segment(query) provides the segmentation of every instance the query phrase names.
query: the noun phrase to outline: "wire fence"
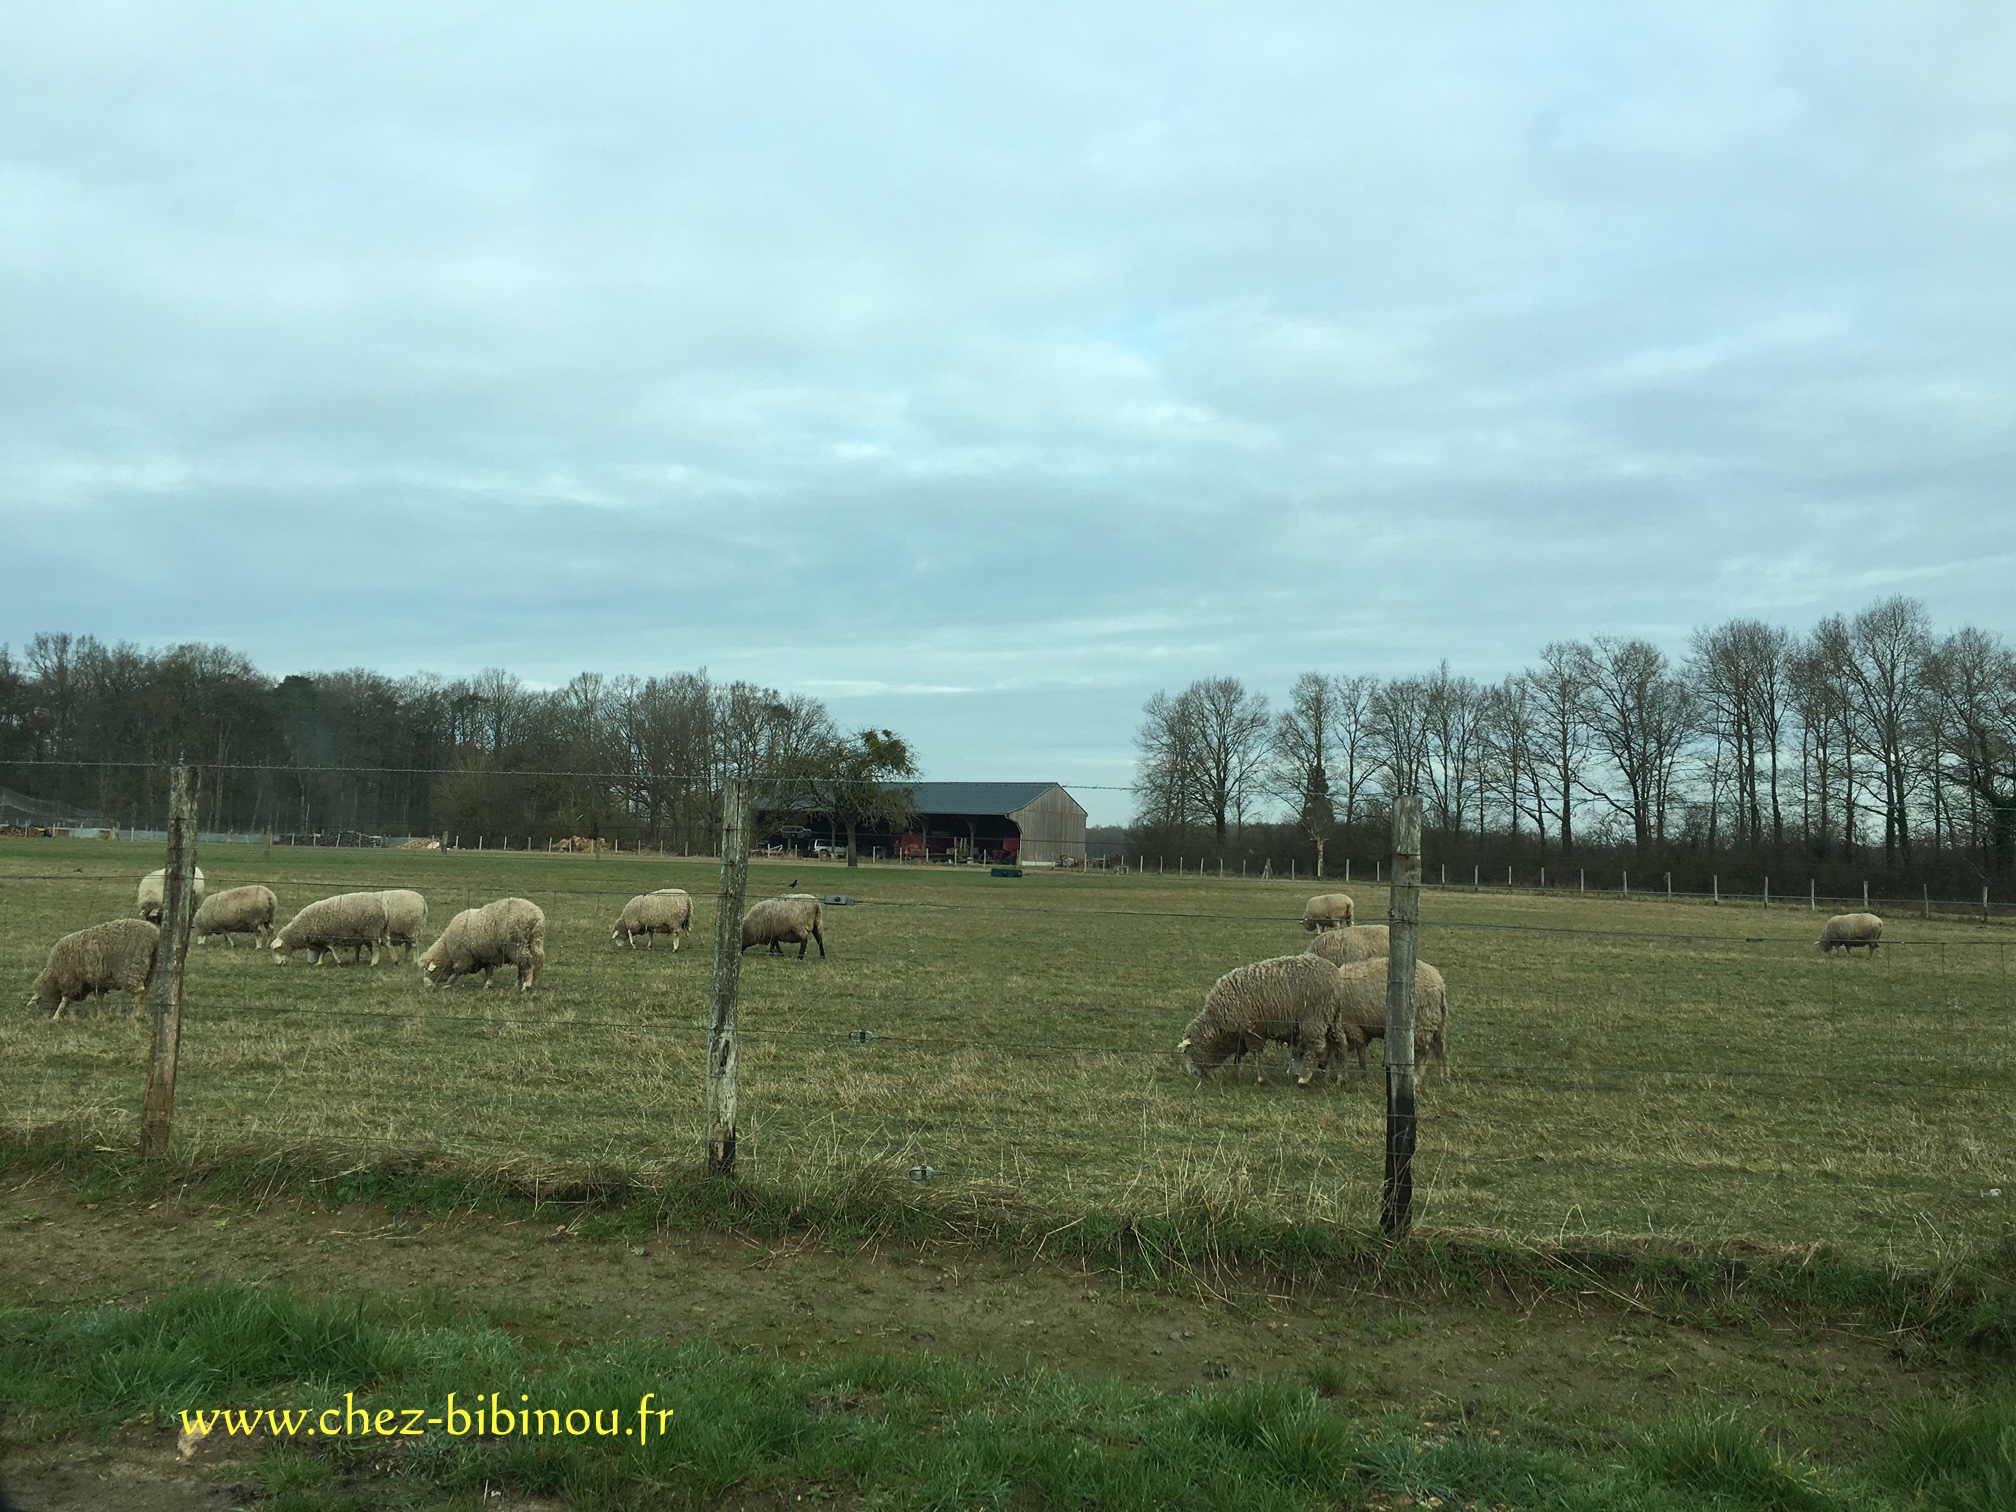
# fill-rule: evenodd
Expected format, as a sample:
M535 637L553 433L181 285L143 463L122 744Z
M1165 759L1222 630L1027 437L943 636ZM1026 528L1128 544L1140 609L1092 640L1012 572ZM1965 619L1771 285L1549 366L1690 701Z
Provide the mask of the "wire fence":
M1651 1232L1796 1243L1820 1240L1902 1256L2008 1233L2016 1132L2016 986L2004 930L1940 920L1895 920L1874 960L1819 956L1811 923L1774 909L1734 928L1696 911L1648 914L1643 928L1561 897L1525 899L1545 912L1504 911L1505 897L1430 886L1420 948L1451 985L1453 1081L1424 1078L1418 1174L1422 1223L1533 1234ZM1184 1073L1175 1043L1221 971L1305 944L1292 887L1187 893L1058 875L1032 893L977 893L948 870L848 872L861 901L826 910L827 958L747 958L742 1013L743 1175L816 1196L883 1180L954 1203L995 1203L1062 1222L1086 1211L1245 1213L1291 1222L1366 1223L1378 1212L1380 1081L1349 1066L1309 1087L1294 1086L1281 1047L1200 1081ZM328 892L422 885L435 919L505 892L533 898L548 915L547 966L535 991L425 988L410 967L273 965L261 952L191 949L175 1132L184 1150L271 1153L307 1146L550 1177L616 1171L637 1180L679 1179L699 1162L710 950L612 945L608 930L627 897L673 880L695 893L694 943L709 939L712 868L701 861L561 877L518 854L470 868L432 854L376 852L337 868L300 855L228 880L267 882L292 907ZM50 1127L125 1148L138 1122L145 1025L102 1011L54 1023L17 1012L0 1021L0 1123L17 1133ZM48 867L18 853L0 877L20 933L0 965L21 986L56 933L131 907L131 871Z

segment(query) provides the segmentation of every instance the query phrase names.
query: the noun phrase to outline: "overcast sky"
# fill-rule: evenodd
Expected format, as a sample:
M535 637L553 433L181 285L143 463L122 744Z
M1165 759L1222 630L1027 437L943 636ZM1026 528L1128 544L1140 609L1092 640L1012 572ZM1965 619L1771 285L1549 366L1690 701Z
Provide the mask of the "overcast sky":
M1058 779L1083 787L1096 819L1120 819L1140 702L1157 688L1231 672L1277 697L1301 669L1403 673L1437 662L1495 680L1555 637L1642 633L1677 651L1694 625L1749 613L1800 626L1898 590L1924 598L1937 621L2011 632L2016 543L2016 8L1982 5L1261 7L364 5L0 5L0 639L56 628L145 642L227 641L273 673L354 665L459 675L502 664L533 680L704 667L826 697L838 716L911 734L932 778Z

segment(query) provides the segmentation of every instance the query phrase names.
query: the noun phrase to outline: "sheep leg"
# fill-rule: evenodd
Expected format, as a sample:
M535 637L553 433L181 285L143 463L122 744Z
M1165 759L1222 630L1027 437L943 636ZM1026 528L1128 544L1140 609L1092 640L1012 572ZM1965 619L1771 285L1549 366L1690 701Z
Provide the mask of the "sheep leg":
M483 966L484 980L484 989L489 990L492 985L492 981L495 969L494 964L487 964Z
M812 936L819 944L820 955L823 960L826 955L822 934L819 926L815 923L812 928ZM801 959L803 954L803 949L801 945Z

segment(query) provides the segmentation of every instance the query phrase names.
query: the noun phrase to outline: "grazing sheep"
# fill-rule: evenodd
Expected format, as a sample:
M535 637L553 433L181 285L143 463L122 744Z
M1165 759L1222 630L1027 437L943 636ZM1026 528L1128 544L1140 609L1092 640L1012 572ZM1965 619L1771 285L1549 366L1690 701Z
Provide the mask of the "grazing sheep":
M1249 1050L1259 1051L1269 1040L1288 1043L1292 1060L1310 1052L1322 1056L1339 993L1338 969L1321 958L1306 954L1259 961L1227 972L1210 988L1203 1010L1190 1022L1179 1045L1185 1069L1198 1076L1231 1058L1236 1062Z
M1302 923L1305 930L1320 933L1334 928L1351 926L1354 918L1354 903L1348 895L1339 892L1312 896L1306 904Z
M338 946L356 947L355 960L361 960L364 948L370 949L372 966L378 964L380 949L388 944L389 920L384 894L373 892L354 892L320 900L301 909L288 924L275 931L269 943L277 963L284 964L294 951L307 949L312 966L326 957L333 960Z
M164 904L166 870L162 868L154 871L141 878L137 894L137 905L140 915L151 923L159 924ZM192 907L200 907L205 897L205 881L201 867L194 868Z
M428 910L424 897L416 891L408 889L383 890L376 895L384 900L387 916L387 940L390 947L405 946L404 961L410 962L415 947L427 924Z
M1386 1025L1387 959L1373 959L1335 968L1342 989L1333 1004L1326 1037L1315 1069L1329 1070L1342 1061L1346 1050L1355 1052L1361 1073L1367 1071L1366 1044L1373 1038L1383 1039ZM1447 1047L1448 1007L1446 984L1438 969L1417 959L1415 983L1415 1062L1420 1067L1432 1053L1444 1081L1449 1079ZM1310 1067L1296 1064L1297 1080L1307 1084Z
M1389 927L1385 925L1352 926L1320 932L1307 948L1307 953L1319 956L1339 966L1372 959L1385 959L1389 954Z
M1838 948L1849 950L1864 946L1871 955L1880 945L1882 922L1878 916L1864 911L1831 917L1827 922L1818 943L1821 953L1826 954Z
M632 898L623 910L610 937L634 949L634 938L642 934L650 947L657 932L671 936L673 951L679 950L682 937L689 932L692 914L692 899L684 889L666 888Z
M820 899L809 894L789 894L781 897L761 900L749 908L742 921L741 948L744 952L753 945L769 945L768 953L782 955L782 944L798 943L800 960L805 958L809 942L817 940L822 958L826 956L821 929L822 913Z
M256 947L264 933L273 927L277 904L275 894L267 886L254 884L231 888L210 896L196 909L191 932L199 944L221 934L229 947L235 949L235 934L251 933Z
M440 936L419 958L428 984L447 987L459 976L482 970L485 989L490 988L495 968L508 964L516 967L518 990L528 991L543 969L545 916L538 906L523 898L507 898L455 914Z
M109 989L132 994L135 1014L141 1011L156 959L159 939L158 927L140 919L121 919L95 925L62 937L52 948L44 969L33 981L31 1003L52 1017L60 1017L67 1004L90 993L101 1001Z

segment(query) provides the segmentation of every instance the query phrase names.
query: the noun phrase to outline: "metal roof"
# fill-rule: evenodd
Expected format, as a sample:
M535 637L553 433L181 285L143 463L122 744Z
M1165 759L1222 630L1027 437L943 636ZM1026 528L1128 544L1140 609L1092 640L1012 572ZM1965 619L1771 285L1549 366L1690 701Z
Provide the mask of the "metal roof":
M927 782L890 785L908 787L919 813L938 813L1010 815L1026 807L1059 785L1051 782Z

